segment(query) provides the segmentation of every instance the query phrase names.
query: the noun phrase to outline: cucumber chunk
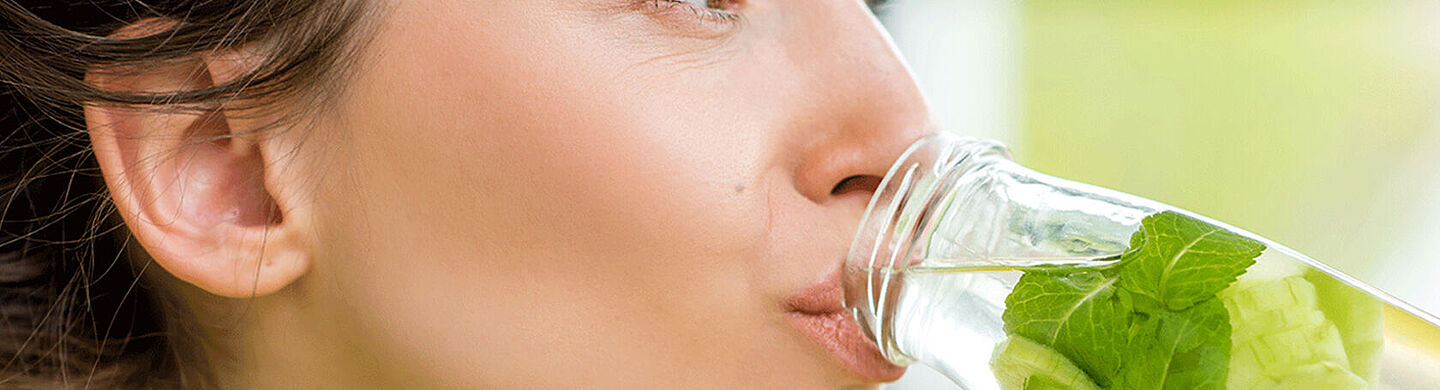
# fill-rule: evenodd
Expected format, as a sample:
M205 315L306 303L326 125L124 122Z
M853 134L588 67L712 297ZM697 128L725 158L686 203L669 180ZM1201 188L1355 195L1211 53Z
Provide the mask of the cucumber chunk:
M1315 286L1320 310L1334 323L1345 346L1351 372L1371 383L1378 379L1379 363L1384 342L1382 303L1367 294L1336 279L1317 271L1311 271L1304 276Z
M1328 313L1322 310L1321 302L1333 298L1320 294L1301 268L1293 272L1285 271L1242 276L1235 284L1218 294L1230 314L1232 329L1232 351L1226 388L1237 389L1364 389L1368 382L1353 371L1342 334ZM1360 321L1352 321L1358 328Z
M1101 389L1080 368L1059 352L1021 336L1011 335L1004 341L996 345L991 362L992 369L1001 388L1005 390L1050 389L1096 390Z

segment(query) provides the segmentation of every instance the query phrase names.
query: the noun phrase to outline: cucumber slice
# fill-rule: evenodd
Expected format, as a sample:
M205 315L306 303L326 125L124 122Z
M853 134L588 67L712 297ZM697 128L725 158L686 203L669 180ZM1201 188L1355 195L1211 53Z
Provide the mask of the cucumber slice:
M1261 365L1252 349L1247 346L1237 348L1236 353L1232 356L1231 367L1227 381L1227 389L1287 389L1300 390L1323 389L1366 389L1367 382L1341 365L1330 361L1297 365L1281 368L1276 368L1271 372L1260 369Z
M1292 328L1305 328L1318 326L1325 321L1324 314L1316 309L1317 298L1314 286L1297 274L1273 279L1264 279L1256 280L1243 277L1231 287L1223 291L1219 295L1229 312L1232 325L1232 340L1237 344L1247 342L1257 336L1269 334Z
M1070 390L1070 388L1049 378L1049 377L1037 375L1033 375L1025 380L1023 387L1024 390Z
M1320 308L1321 299L1314 284L1305 279L1303 268L1280 272L1267 272L1258 276L1247 274L1218 295L1231 315L1232 333L1232 352L1227 379L1227 389L1309 389L1313 388L1364 389L1367 382L1352 371L1345 344L1337 327Z
M1293 367L1281 375L1278 382L1269 389L1290 389L1299 390L1322 389L1364 389L1367 385L1366 381L1340 365L1332 362L1320 362Z
M1313 363L1331 362L1348 370L1348 360L1338 333L1333 325L1326 323L1317 327L1300 327L1287 329L1258 337L1244 345L1249 347L1264 370L1273 377L1278 377L1292 367Z
M1351 372L1371 383L1378 378L1379 362L1384 342L1382 304L1367 294L1327 275L1316 271L1311 271L1304 276L1315 286L1320 311L1334 323L1344 344Z
M1062 389L1095 390L1101 389L1079 367L1059 352L1021 336L1011 335L1004 341L996 345L991 362L992 370L1003 390L1047 389Z

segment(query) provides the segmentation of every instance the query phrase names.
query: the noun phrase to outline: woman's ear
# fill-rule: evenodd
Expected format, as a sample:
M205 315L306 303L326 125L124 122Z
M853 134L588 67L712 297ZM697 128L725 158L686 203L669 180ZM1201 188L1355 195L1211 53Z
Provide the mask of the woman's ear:
M309 271L311 255L305 235L302 201L281 195L300 193L291 188L295 172L284 169L292 153L277 150L276 140L261 136L253 124L268 122L263 118L240 114L223 102L209 105L141 107L87 104L84 111L86 125L101 172L116 206L133 235L159 265L179 279L214 294L227 297L249 297L269 294L288 286ZM246 58L235 50L138 69L89 71L86 81L106 90L161 93L200 89L222 83L245 72Z

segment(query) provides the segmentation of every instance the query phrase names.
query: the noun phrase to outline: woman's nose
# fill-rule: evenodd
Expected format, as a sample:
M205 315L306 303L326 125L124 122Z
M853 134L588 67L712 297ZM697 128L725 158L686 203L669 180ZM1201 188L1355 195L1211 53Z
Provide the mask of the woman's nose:
M796 143L801 149L794 173L797 190L813 202L824 203L838 197L871 194L891 164L912 141L933 131L929 111L909 71L897 54L888 36L860 1L817 1L795 6L809 8L805 25L792 32L803 35L801 46L789 48L796 60L803 70L808 93L804 119L810 122L799 127Z

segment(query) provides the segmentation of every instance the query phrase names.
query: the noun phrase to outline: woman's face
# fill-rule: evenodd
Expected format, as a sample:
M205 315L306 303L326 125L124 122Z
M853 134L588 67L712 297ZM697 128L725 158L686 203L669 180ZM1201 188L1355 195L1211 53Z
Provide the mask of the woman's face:
M837 388L893 379L901 373L864 346L844 313L833 281L875 181L909 142L927 132L928 113L906 70L862 0L738 0L715 11L699 0L493 0L391 1L335 113L341 120L316 131L300 155L316 156L326 171L315 184L313 267L295 287L305 301L296 323L312 323L349 352L352 363L384 368L372 377L445 387L526 388Z

